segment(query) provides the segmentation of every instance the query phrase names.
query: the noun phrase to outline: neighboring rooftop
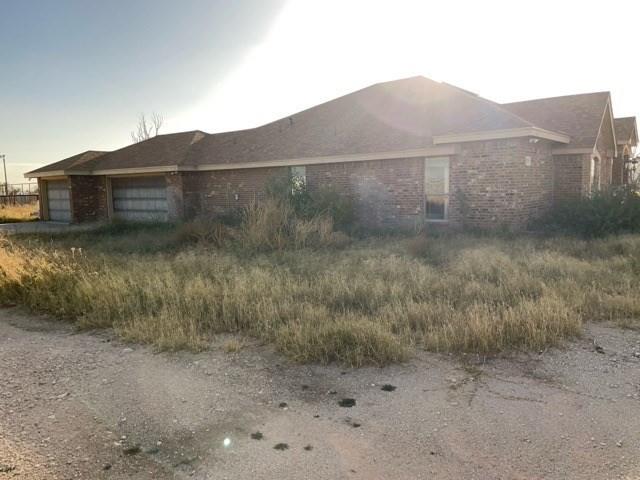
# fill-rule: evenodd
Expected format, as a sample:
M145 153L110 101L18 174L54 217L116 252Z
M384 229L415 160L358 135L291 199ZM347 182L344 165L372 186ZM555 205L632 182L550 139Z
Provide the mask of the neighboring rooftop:
M615 118L614 121L616 136L616 138L619 144L624 144L628 142L637 143L638 137L637 132L636 117L623 117L621 118Z

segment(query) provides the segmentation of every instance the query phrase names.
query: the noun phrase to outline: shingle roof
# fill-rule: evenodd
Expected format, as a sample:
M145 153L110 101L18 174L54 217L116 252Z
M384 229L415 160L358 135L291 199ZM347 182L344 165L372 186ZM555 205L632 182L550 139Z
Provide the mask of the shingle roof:
M213 135L209 135L191 149L186 164L207 164L234 163L392 151L429 147L433 145L433 137L439 135L529 127L533 125L494 103L451 86L419 76L390 82L377 84L268 124L254 129Z
M436 136L536 127L558 132L577 133L577 143L585 143L597 134L598 126L592 131L593 119L606 94L567 97L580 99L571 101L550 99L501 105L451 85L433 81L424 77L412 77L394 81L376 84L265 125L252 129L214 134L195 131L163 135L87 160L82 164L83 170L104 170L133 168L245 163L352 154L364 154L432 147ZM62 168L59 162L30 173L44 172ZM573 128L571 121L577 113L580 117L578 128ZM572 112L566 112L560 107L564 104L572 105ZM72 163L64 170L72 170L77 166ZM544 111L545 104L550 108L549 112Z
M623 118L615 118L614 121L616 137L619 143L624 143L631 142L635 146L638 140L637 136L636 117L625 117Z
M90 150L48 165L35 170L29 173L37 173L62 170L82 169L90 161L103 155L108 152Z
M503 104L506 109L532 122L542 128L558 132L563 132L569 135L571 139L569 146L590 148L595 145L601 122L610 96L609 92L590 93L539 99Z
M204 138L206 134L200 131L185 132L159 135L145 141L133 144L106 154L82 166L92 170L174 166L183 162L190 148Z
M200 131L185 132L159 135L145 141L133 144L111 152L88 151L48 165L27 173L27 175L63 170L67 173L75 171L80 172L87 172L106 169L114 169L174 166L185 161L188 149L207 135Z

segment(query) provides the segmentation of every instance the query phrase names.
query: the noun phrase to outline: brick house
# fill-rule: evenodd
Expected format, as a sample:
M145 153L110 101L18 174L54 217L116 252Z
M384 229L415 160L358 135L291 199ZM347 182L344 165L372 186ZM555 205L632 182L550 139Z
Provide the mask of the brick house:
M100 221L116 218L172 220L221 215L247 206L264 195L266 185L275 177L294 174L303 179L311 190L330 186L353 199L359 221L371 227L410 227L426 222L457 226L463 221L486 228L508 225L519 229L552 208L552 203L630 180L630 160L638 140L635 118L614 120L610 94L606 92L500 104L448 84L435 82L420 76L374 85L254 129L213 134L196 131L163 135L110 152L88 151L24 174L39 179L43 219L77 222Z

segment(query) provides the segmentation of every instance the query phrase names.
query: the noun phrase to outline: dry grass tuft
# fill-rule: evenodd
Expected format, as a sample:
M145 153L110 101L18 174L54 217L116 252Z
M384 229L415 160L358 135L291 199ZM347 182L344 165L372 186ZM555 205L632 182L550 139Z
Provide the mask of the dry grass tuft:
M242 341L235 338L228 340L224 343L223 348L226 353L236 353L240 351L241 351L244 346L243 342Z
M265 226L256 215L244 234L250 253L223 245L213 249L186 244L179 248L172 240L169 253L137 250L128 254L113 250L113 244L120 249L143 237L141 232L76 237L85 254L72 256L65 239L43 244L35 238L0 240L0 303L20 303L36 310L71 319L82 328L111 327L125 339L151 343L162 349L204 349L216 333L246 334L270 343L289 358L302 362L338 362L355 366L367 364L382 365L407 359L415 346L443 352L473 352L487 354L514 349L541 349L580 334L584 320L612 321L629 328L640 328L640 297L636 294L640 276L640 235L577 242L569 238L535 239L525 237L506 239L460 235L411 239L357 241L341 250L321 248L315 242L333 243L335 234L324 219L310 226ZM175 238L176 232L169 229L155 231L154 236L162 244L162 236ZM258 254L265 244L278 250ZM230 342L224 349L234 351L239 346ZM305 248L311 241L317 248Z
M39 211L39 207L37 203L29 203L21 205L4 205L0 204L0 223L13 223L33 221L38 220Z

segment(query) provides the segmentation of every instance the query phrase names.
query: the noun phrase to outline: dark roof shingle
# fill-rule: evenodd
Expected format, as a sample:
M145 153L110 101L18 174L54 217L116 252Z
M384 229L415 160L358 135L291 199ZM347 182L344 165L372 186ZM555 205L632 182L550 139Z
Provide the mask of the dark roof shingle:
M424 77L412 77L371 86L253 129L213 134L195 131L163 135L81 161L82 170L96 171L118 169L246 163L316 157L386 152L431 147L435 136L535 127L570 134L573 146L593 145L609 93L600 93L538 100L501 105L451 85L433 81ZM30 173L46 172L58 169L73 170L79 165L63 161L42 168Z
M100 157L108 152L89 150L45 166L28 173L38 173L63 170L80 170L87 169L87 165L90 161Z
M624 143L631 142L635 146L638 140L637 136L636 117L624 117L622 118L615 118L614 121L616 138L619 143L621 142Z
M569 146L590 148L595 145L607 103L610 97L609 92L590 93L539 99L503 104L506 109L532 122L542 128L553 131L566 133L571 139Z

